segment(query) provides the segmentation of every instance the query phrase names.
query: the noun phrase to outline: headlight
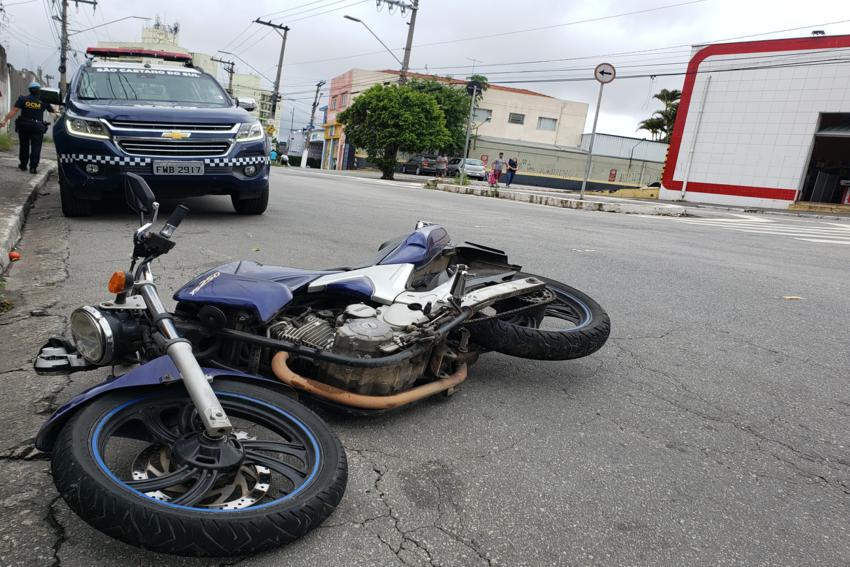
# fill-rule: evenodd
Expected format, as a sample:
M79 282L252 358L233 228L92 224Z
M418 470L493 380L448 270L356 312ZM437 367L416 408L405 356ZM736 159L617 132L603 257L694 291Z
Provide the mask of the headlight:
M88 306L84 306L75 310L71 315L70 324L73 340L79 353L89 362L95 365L102 365L113 361L115 353L115 336L107 319L95 308Z
M262 125L259 120L252 123L245 123L241 124L236 136L237 141L244 141L242 142L261 140L265 135Z
M65 118L67 131L72 135L81 137L101 139L109 139L110 135L108 130L104 124L98 120L94 119L83 118L69 112L67 112Z

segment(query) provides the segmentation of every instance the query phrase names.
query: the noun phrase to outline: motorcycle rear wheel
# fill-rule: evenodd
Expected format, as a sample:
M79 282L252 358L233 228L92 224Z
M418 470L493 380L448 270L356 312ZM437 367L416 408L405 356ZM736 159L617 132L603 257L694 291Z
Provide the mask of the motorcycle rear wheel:
M568 360L590 355L604 345L610 333L610 318L601 306L586 294L561 282L535 275L518 273L516 278L533 277L546 282L548 291L555 296L555 300L546 305L542 312L480 322L470 326L474 342L488 349L512 356L529 359L546 360ZM546 318L567 323L566 329L550 330L540 328Z
M180 555L220 557L251 554L289 543L320 524L333 512L345 491L348 461L338 439L318 416L289 397L271 389L236 380L216 379L213 386L235 429L226 449L212 458L209 450L184 451L185 443L212 442L202 436L200 421L181 383L163 389L119 391L98 398L75 414L59 433L52 459L53 480L69 507L91 526L123 542L158 552Z

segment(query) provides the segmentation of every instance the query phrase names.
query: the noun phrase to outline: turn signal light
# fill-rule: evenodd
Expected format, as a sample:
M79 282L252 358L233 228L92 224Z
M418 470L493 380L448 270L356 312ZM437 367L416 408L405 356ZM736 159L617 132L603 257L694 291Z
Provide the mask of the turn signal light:
M108 291L113 294L119 294L125 291L127 287L128 275L125 271L116 271L111 276L108 283Z

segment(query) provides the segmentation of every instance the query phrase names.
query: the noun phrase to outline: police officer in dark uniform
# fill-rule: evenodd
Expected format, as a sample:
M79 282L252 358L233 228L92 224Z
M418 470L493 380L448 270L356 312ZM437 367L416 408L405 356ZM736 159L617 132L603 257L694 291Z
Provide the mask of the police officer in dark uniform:
M16 122L16 129L18 133L20 145L19 156L20 162L19 169L26 171L28 163L30 173L36 173L40 158L42 144L44 135L47 129L47 125L42 118L45 111L57 114L51 105L40 100L40 93L41 85L34 81L28 87L29 95L19 97L13 107L0 123L0 128L4 128L13 117L20 114Z

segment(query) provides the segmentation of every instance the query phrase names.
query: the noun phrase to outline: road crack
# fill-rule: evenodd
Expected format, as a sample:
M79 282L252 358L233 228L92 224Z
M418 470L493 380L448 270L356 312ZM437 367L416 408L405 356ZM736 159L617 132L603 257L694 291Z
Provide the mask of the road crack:
M57 496L48 504L47 513L45 519L46 523L53 529L56 538L52 546L54 562L52 563L52 567L57 567L61 566L61 559L60 554L62 546L67 540L67 533L65 528L58 519L56 508L57 503L61 500L61 496Z

